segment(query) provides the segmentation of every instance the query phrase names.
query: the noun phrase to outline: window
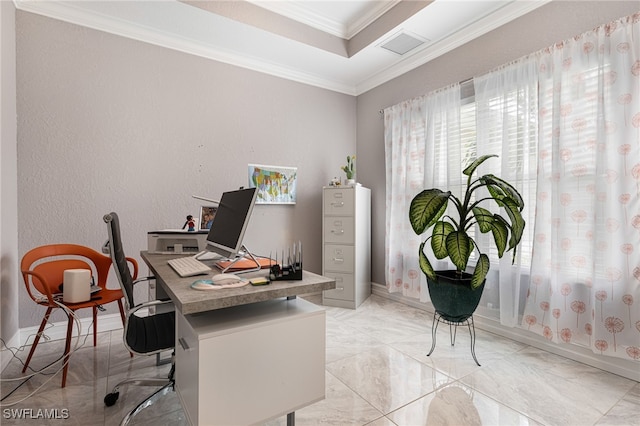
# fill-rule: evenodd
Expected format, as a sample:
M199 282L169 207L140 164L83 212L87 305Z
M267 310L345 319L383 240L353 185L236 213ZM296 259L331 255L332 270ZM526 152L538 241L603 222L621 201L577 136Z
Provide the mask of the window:
M473 91L473 82L463 84L462 89L463 97L460 108L459 132L459 144L451 144L450 132L446 132L439 128L437 132L434 167L437 171L437 179L446 183L446 187L462 200L466 186L466 176L462 173L464 168L473 159L481 155L496 154L499 158L487 161L480 169L480 174L490 173L514 183L525 201L523 216L527 224L518 252L521 253L521 264L528 267L531 263L532 242L536 189L537 93L534 86L529 90L517 90L491 98L479 105L476 101ZM498 252L491 233L481 234L477 227L469 230L469 235L477 241L483 253L488 255L492 263L499 263ZM488 131L487 136L479 138L478 123L484 123ZM495 212L500 213L494 202L481 205ZM471 259L476 259L479 252L474 251ZM511 251L503 256L512 256ZM444 158L454 159L445 162Z

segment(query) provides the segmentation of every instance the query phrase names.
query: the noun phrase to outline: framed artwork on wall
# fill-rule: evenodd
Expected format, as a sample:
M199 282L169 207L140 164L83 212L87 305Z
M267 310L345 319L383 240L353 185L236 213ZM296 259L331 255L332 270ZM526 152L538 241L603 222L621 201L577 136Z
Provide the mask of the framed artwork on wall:
M210 229L214 217L217 211L217 206L201 206L200 211L200 221L199 219L200 226L199 230L206 230Z
M248 173L249 187L254 187L258 189L257 193L256 204L296 204L297 167L272 166L255 164L248 164Z

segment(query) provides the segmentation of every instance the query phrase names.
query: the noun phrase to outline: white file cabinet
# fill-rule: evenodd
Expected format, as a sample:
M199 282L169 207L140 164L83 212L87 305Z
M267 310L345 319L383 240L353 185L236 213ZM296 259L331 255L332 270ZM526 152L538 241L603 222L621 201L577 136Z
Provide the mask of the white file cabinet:
M350 187L323 187L323 266L322 275L335 279L337 288L323 292L323 305L356 309L371 293L371 236L371 194L370 189L358 185Z

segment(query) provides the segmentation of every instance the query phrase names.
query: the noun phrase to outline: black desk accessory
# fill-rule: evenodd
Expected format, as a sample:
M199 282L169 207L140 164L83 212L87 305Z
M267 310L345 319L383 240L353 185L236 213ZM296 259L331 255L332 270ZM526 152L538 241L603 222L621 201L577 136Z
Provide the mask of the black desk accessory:
M277 251L276 253L275 264L270 267L270 272L269 277L272 281L287 280L302 280L302 247L301 242L292 244L294 245L288 249L286 259L284 249L281 254L281 263L278 262Z

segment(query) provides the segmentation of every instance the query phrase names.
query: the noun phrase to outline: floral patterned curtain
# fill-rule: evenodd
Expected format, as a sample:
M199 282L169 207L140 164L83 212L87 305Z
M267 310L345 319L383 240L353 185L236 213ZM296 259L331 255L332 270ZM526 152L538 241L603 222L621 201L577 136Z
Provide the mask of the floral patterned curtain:
M529 68L533 59L536 66L538 113L531 121L537 128L534 142L517 150L523 161L530 157L529 151L537 141L537 158L529 163L538 171L534 187L535 220L528 221L528 227L533 227L530 280L521 327L560 344L567 343L590 347L595 353L636 360L640 358L640 18L639 13L603 26L517 61L503 70L515 69L519 73ZM455 166L466 163L459 146L467 144L461 131L460 85L453 86L385 109L385 150L387 189L386 283L389 290L428 301L428 293L416 259L420 237L414 235L406 217L412 197L424 187L445 187L455 190L459 173ZM486 83L500 73L494 72L476 79L476 101L481 108ZM508 321L502 323L509 326L518 315L518 302L514 299ZM495 110L495 96L487 91L489 111ZM526 80L518 76L517 84L522 87ZM517 110L528 106L517 100ZM486 119L481 117L478 136ZM447 266L435 263L437 270ZM504 118L512 113L505 109Z
M522 327L559 343L571 343L591 348L595 353L636 360L640 359L640 13L603 26L539 52L539 127L537 201L530 288L527 298Z
M420 236L415 235L408 218L409 206L413 197L424 188L448 186L447 172L448 164L460 164L459 140L460 136L460 86L456 84L442 90L392 106L384 110L385 132L386 193L386 218L385 263L386 285L390 292L401 292L406 296L417 298L423 301L429 301L425 278L418 265L418 250L421 240ZM430 260L435 263L436 259L432 256Z

